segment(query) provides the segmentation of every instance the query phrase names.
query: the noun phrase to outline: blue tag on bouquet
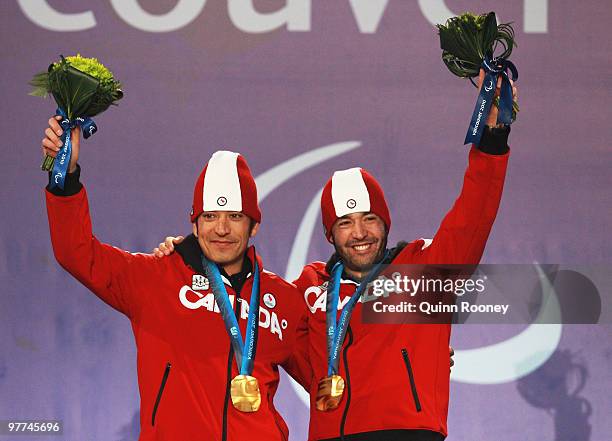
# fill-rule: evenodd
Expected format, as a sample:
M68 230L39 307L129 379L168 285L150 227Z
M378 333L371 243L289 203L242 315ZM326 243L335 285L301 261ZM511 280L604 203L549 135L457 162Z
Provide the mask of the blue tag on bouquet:
M93 119L78 117L71 121L63 109L58 108L55 113L63 118L60 122L63 132L61 138L62 146L55 159L52 172L52 177L50 185L51 188L58 187L63 190L72 152L71 130L76 127L80 127L82 131L84 138L87 139L97 131L97 127Z
M484 129L485 123L493 103L498 77L502 76L497 124L501 124L510 125L512 121L512 108L513 104L512 87L506 70L511 70L513 82L518 79L518 71L512 62L503 58L499 59L486 58L483 62L482 66L485 72L483 83L478 97L476 103L465 139L464 144L470 143L479 145Z

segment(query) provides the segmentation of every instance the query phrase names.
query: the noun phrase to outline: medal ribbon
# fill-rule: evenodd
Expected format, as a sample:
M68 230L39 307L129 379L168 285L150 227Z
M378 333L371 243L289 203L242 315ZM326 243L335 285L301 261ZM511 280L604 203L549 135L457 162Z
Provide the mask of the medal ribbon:
M341 283L341 278L344 268L341 262L337 262L332 269L330 281L327 289L326 308L327 341L328 359L328 376L337 375L338 373L340 350L343 344L353 310L361 296L369 284L378 274L389 253L388 250L379 263L371 270L360 284L355 292L343 308L339 320L336 321L337 308Z
M87 139L97 131L97 127L93 119L78 117L70 120L63 109L58 108L55 113L63 118L60 123L63 132L61 136L62 146L58 153L54 162L52 173L53 178L50 184L50 188L58 187L63 190L72 152L71 129L77 127L81 128L84 138Z
M224 283L217 265L202 256L202 262L204 269L206 275L209 279L215 300L222 317L233 347L237 366L241 375L251 375L253 369L257 343L259 314L260 294L260 277L258 264L255 258L254 266L253 285L251 294L245 339L243 341L236 314L233 309Z
M512 88L507 71L510 70L513 82L518 79L518 72L514 64L510 61L503 58L492 58L488 57L483 60L482 67L485 71L485 75L482 88L480 90L465 139L464 144L472 143L477 145L479 144L484 130L485 122L490 110L493 101L498 78L501 74L502 80L499 101L499 108L497 124L511 125L512 121L512 111L513 99Z

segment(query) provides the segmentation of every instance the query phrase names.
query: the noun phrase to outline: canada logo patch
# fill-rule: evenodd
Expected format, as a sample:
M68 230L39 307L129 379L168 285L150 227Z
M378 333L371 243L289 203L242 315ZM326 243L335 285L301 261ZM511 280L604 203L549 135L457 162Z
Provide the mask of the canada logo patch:
M263 297L263 301L264 303L267 307L272 309L273 308L276 306L276 300L272 293L266 293Z
M192 290L208 290L209 288L209 280L205 276L198 274L194 274L192 278Z

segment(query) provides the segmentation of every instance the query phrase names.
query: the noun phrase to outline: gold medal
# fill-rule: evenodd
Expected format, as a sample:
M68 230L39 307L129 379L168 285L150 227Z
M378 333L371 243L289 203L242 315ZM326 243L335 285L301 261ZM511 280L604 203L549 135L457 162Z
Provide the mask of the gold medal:
M238 375L232 379L230 392L232 403L237 410L244 412L257 412L261 404L261 397L257 379L255 377L247 375Z
M325 377L319 381L316 400L316 408L320 411L329 411L337 408L342 399L345 386L345 381L340 375L333 375L331 376Z

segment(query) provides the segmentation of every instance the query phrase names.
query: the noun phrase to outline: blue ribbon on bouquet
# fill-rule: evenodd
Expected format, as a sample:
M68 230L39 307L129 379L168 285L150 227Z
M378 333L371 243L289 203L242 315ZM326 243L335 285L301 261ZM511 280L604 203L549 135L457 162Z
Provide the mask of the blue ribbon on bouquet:
M62 146L55 159L52 174L50 188L58 187L63 190L72 152L72 144L70 135L73 128L80 127L85 139L96 133L98 129L93 119L89 118L78 117L70 120L66 112L62 109L58 108L55 113L63 118L59 123L63 131L61 136Z
M499 100L499 108L497 124L511 125L512 121L512 115L513 99L512 86L507 71L510 70L512 77L512 81L518 80L518 72L514 64L509 60L502 58L492 58L488 57L483 60L482 67L485 71L485 75L482 87L478 96L465 139L464 144L472 143L478 145L480 142L484 128L486 119L489 114L493 100L499 75L502 79Z

